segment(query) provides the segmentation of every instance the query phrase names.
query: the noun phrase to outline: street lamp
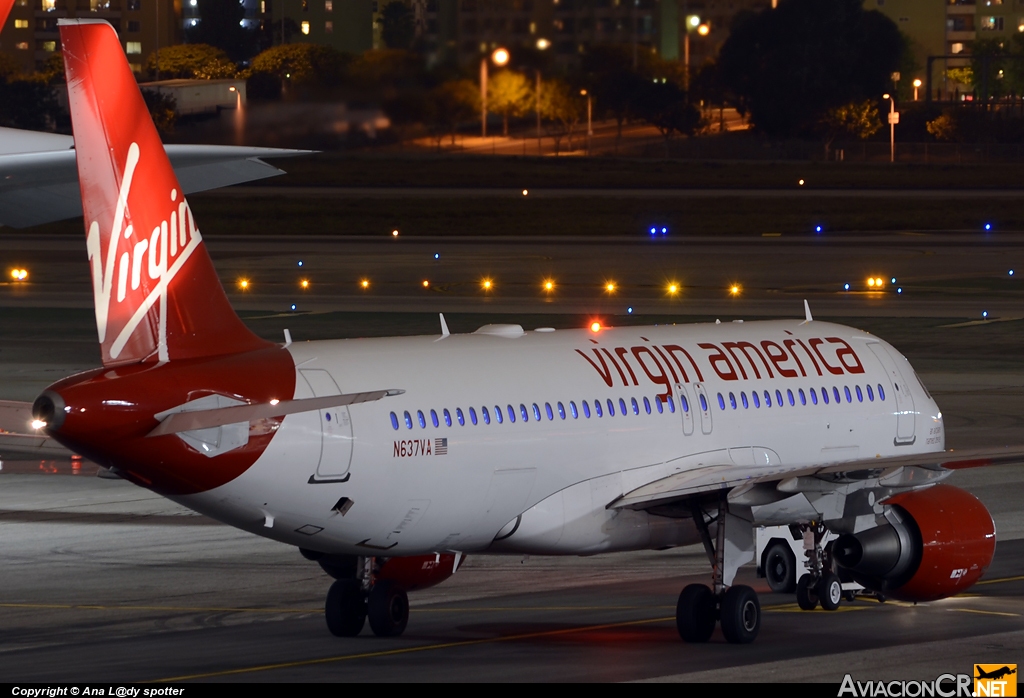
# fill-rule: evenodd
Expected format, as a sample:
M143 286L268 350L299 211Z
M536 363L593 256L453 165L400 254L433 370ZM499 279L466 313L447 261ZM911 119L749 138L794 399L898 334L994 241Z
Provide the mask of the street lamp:
M686 17L684 37L684 89L689 90L690 70L690 41L689 36L691 31L696 30L700 31L700 27L706 27L706 25L702 25L700 17L696 15L690 15ZM705 30L701 35L706 35L707 30Z
M913 98L915 102L919 100L919 89L922 85L921 79L916 79L912 82L914 89L914 98Z
M899 123L899 113L895 109L894 99L889 93L882 95L883 99L888 99L890 102L890 111L888 115L888 122L890 126L890 163L894 162L895 147L894 142L894 128L897 123Z
M494 61L495 65L501 67L508 63L509 59L509 52L504 48L497 48L488 56L484 56L481 61L480 73L481 87L482 129L482 137L486 139L487 105L488 60Z
M591 150L591 139L593 134L592 127L592 97L585 88L580 91L581 96L586 96L587 100L587 154L589 157Z

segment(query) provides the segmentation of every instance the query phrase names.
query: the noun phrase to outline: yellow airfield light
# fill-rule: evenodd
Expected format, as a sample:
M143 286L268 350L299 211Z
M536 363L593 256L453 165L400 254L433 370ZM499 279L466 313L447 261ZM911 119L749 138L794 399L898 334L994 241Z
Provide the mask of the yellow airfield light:
M310 282L306 279L302 279L300 282L300 287L305 290L309 288L310 284Z
M680 286L676 282L672 282L668 284L666 289L668 294L673 296L679 294Z
M490 278L486 278L481 281L481 286L484 291L488 291L492 290L493 286L493 282Z
M429 280L423 280L422 282L422 286L425 288L429 288L430 284Z
M16 268L12 269L10 273L12 280L17 281L26 281L29 275L28 270L24 268Z
M734 296L740 295L742 289L739 284L732 284L729 289L729 293Z
M555 286L554 280L548 279L543 282L543 287L544 291L549 293L553 291Z
M885 283L885 279L881 277L869 277L867 280L867 285L869 289L880 290L884 287Z
M367 279L363 279L360 281L360 285L362 289L368 289L370 285L370 281Z
M391 234L393 237L397 237L399 235L399 231L396 229L394 229Z
M613 281L609 281L605 283L604 289L606 293L613 294L617 289L617 284Z
M522 190L522 194L525 198L526 195L527 197L529 193L528 189L524 189Z
M803 179L799 179L798 181L798 185L801 186L802 186L805 184L805 180Z
M237 283L238 288L243 291L247 291L250 286L250 281L246 278L240 278Z

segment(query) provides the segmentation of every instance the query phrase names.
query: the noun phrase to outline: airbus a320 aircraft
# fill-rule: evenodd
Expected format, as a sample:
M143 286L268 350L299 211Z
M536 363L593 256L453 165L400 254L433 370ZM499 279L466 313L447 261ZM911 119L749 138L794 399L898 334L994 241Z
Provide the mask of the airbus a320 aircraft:
M1021 460L1023 450L945 453L943 415L898 351L867 332L810 319L683 326L525 332L517 325L488 325L471 334L439 336L272 344L253 335L234 315L111 27L102 21L60 20L103 367L56 382L35 401L34 413L48 435L129 480L228 524L295 546L335 579L326 600L326 625L335 636L357 636L367 620L376 635L400 635L408 620L408 592L443 581L467 553L578 555L703 543L712 565L712 586L693 584L682 590L676 611L679 634L689 642L707 642L718 623L730 643L752 642L762 622L758 597L749 586L734 584L738 567L753 558L752 526L764 523L801 525L815 543L800 585L801 604L836 608L842 591L837 570L890 597L923 602L959 593L979 580L994 555L995 533L991 515L973 495L941 483L952 465ZM826 550L820 543L827 530L843 534Z

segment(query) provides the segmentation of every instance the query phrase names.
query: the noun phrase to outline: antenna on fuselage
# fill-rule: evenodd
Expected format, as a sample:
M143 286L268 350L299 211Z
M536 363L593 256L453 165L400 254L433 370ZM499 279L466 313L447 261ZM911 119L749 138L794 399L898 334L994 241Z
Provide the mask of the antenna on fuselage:
M804 298L805 319L804 323L800 323L803 324L808 323L813 321L808 301Z

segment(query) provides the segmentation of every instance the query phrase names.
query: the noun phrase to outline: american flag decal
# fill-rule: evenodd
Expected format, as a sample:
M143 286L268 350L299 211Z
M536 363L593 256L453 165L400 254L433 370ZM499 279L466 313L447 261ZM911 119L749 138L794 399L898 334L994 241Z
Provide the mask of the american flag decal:
M448 438L436 438L434 441L434 447L435 455L447 455L448 449Z

